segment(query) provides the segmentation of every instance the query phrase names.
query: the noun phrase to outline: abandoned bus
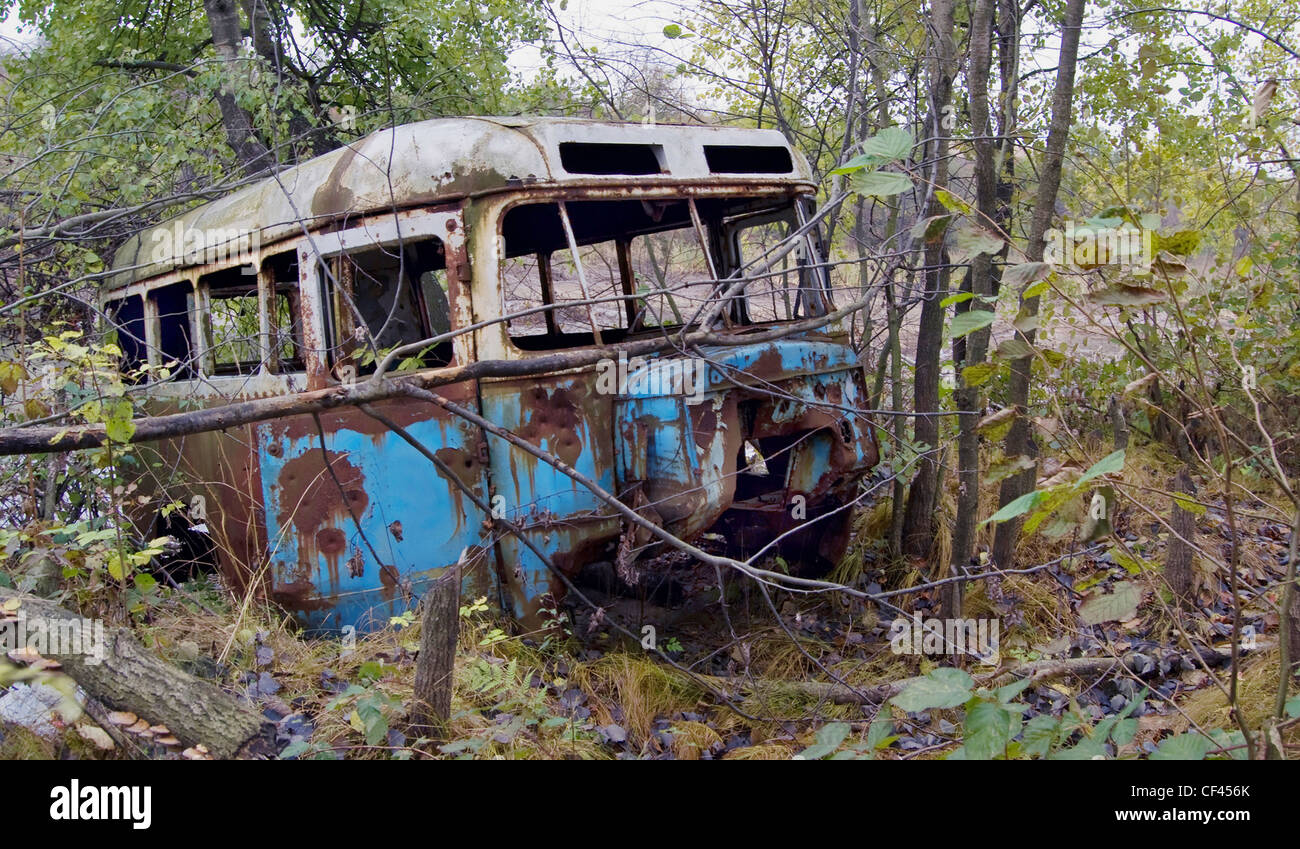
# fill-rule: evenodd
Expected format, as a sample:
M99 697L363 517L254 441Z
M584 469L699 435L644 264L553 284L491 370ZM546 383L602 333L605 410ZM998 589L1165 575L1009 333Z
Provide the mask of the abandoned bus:
M713 532L737 552L752 554L780 537L772 551L833 564L848 540L848 505L879 451L866 417L863 372L841 323L782 336L768 331L833 311L835 294L813 212L814 185L807 164L776 131L715 127L602 123L563 119L455 118L386 129L140 233L120 248L101 300L128 368L144 374L147 412L160 414L370 381L392 351L401 354L382 376L420 380L452 408L410 396L298 415L140 446L149 491L179 508L142 519L206 548L234 589L264 593L313 630L374 627L403 612L431 581L457 566L467 594L487 596L525 623L562 595L563 585L537 552L566 574L654 547L594 491L517 443L545 451L683 541ZM712 331L704 343L663 351L684 327ZM518 437L516 443L480 426L484 421Z

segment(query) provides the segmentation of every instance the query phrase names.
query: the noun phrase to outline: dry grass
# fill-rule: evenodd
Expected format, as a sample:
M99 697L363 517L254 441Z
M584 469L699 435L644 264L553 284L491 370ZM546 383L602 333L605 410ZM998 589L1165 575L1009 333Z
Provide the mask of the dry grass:
M1246 659L1243 663L1238 680L1238 702L1247 727L1260 728L1265 720L1272 716L1279 682L1279 656L1276 647ZM1181 723L1179 730L1186 730L1192 721L1204 729L1220 728L1231 730L1236 728L1226 696L1214 686L1207 686L1188 697L1182 704L1188 720ZM1293 726L1283 732L1284 742L1290 745L1300 745L1300 727ZM1228 672L1224 670L1219 673L1226 687Z
M1056 583L1037 575L1009 575L1002 580L1002 591L1008 600L1015 598L1014 608L1024 617L1019 623L1006 628L1003 640L1021 636L1029 646L1046 641L1056 636L1072 633L1072 612L1063 603ZM1005 620L1005 611L998 609L989 598L987 584L981 580L971 583L964 600L963 615L967 617Z
M728 752L723 756L723 760L789 760L805 747L800 745L793 741L786 742L767 742L735 749Z
M656 717L672 717L682 712L695 710L704 694L700 686L670 667L664 666L644 655L618 653L606 655L589 664L575 663L571 675L573 682L587 693L593 714L601 725L613 722L614 708L618 707L623 718L622 724L633 741L642 741L650 735Z

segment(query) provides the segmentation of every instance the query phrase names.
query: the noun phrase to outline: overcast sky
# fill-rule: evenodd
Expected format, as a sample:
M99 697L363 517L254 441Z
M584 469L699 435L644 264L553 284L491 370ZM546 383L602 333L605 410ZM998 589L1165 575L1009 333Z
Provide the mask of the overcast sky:
M565 25L587 33L594 37L644 41L656 34L662 39L663 26L675 19L673 9L690 4L690 0L671 3L660 0L568 0L565 11L556 10ZM16 11L12 9L0 22L0 38L22 42L30 41L34 36L32 32L20 33ZM535 48L530 48L519 53L512 61L521 71L536 67L539 54Z

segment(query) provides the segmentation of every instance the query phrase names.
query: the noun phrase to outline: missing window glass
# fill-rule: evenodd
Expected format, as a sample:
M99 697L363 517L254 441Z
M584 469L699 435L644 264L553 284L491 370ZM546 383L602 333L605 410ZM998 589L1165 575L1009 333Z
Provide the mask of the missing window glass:
M662 146L649 144L563 142L559 144L561 163L565 170L573 174L610 175L647 175L664 173Z
M704 150L706 161L711 172L716 173L743 174L789 174L793 169L793 161L788 148L778 146L705 145Z

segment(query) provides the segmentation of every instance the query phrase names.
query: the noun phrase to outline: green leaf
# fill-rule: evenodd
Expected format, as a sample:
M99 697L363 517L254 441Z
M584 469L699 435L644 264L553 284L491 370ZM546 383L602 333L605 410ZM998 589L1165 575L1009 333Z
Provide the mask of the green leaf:
M1028 754L1043 757L1047 755L1055 741L1059 726L1059 721L1049 715L1041 714L1032 718L1026 723L1022 737L1024 750Z
M664 36L669 39L676 39L681 38L683 30L681 26L677 24L668 24L663 29Z
M867 745L869 749L876 750L887 747L898 737L894 733L894 726L892 720L885 718L878 718L870 724L867 737Z
M1004 522L1017 517L1035 508L1042 501L1043 493L1036 490L1015 499L1003 507L981 524L996 523Z
M998 358L1006 360L1013 360L1033 356L1034 348L1021 338L1014 337L1004 341L998 345L995 353Z
M1100 742L1090 738L1086 738L1075 746L1058 752L1050 756L1049 760L1084 760L1103 759L1107 756L1104 745Z
M1121 449L1108 455L1091 466L1075 483L1075 489L1079 488L1085 483L1099 476L1118 472L1122 470L1125 462L1125 450Z
M111 441L122 443L129 442L136 429L133 419L133 409L129 400L118 400L107 407L105 422L106 434Z
M290 759L299 757L308 751L311 745L307 740L298 740L291 743L282 750L280 752L277 757L280 759Z
M963 704L970 699L974 680L963 670L947 667L941 667L934 670L928 675L914 682L892 699L893 704L910 713L936 708L952 708Z
M965 336L974 331L991 325L995 318L995 312L984 310L969 310L955 315L951 323L951 333L954 339Z
M996 703L981 700L969 708L966 714L964 744L969 760L989 760L1004 753L1006 746L1014 735L1017 714Z
M1022 297L1026 299L1038 297L1044 294L1050 288L1050 283L1047 279L1035 283L1027 287L1022 293Z
M981 386L989 380L998 371L998 364L990 362L983 362L964 367L961 371L962 380L966 386L973 387Z
M911 229L910 233L913 239L922 238L927 242L936 242L942 238L953 218L952 214L933 216L919 220ZM969 297L974 297L969 293L962 293ZM948 305L948 298L943 305Z
M1031 314L1027 311L1022 309L1013 321L1013 326L1022 333L1027 333L1038 330L1040 323L1040 316L1037 314Z
M114 580L121 581L130 573L131 569L130 564L126 562L119 556L118 552L110 552L106 560L106 569L109 574Z
M1131 575L1137 575L1144 571L1154 571L1159 567L1154 563L1138 556L1129 554L1121 546L1113 546L1109 551L1116 564L1122 567ZM1111 510L1108 504L1108 515Z
M1181 509L1196 516L1200 516L1206 513L1207 507L1203 504L1197 502L1187 495L1180 493L1173 493L1172 498L1175 504Z
M1030 678L1026 678L997 688L994 692L996 697L1000 703L1008 703L1022 692L1029 687L1032 682Z
M1209 733L1213 740L1214 748L1229 749L1230 751L1210 756L1214 759L1223 759L1246 760L1247 754L1244 746L1245 740L1244 735L1240 730L1226 731L1222 729L1212 729Z
M1110 733L1110 739L1118 745L1126 745L1132 741L1135 736L1138 729L1138 723L1136 719L1130 718L1126 718L1117 721Z
M850 726L843 722L834 722L826 725L818 730L815 737L816 742L802 751L800 755L804 760L821 759L834 752L843 742L850 732Z
M1135 617L1142 594L1142 588L1133 582L1124 581L1114 585L1112 593L1095 592L1079 606L1079 618L1086 624L1094 625L1110 621L1124 621Z
M903 158L909 154L914 144L912 136L908 131L897 127L883 128L880 133L866 140L862 146L862 155L878 157L886 161L890 161Z
M1300 716L1300 695L1292 697L1286 701L1285 706L1286 715L1290 718L1294 718Z
M878 157L866 155L859 155L847 161L844 165L831 170L829 173L833 175L843 175L855 173L867 169L874 169L884 164Z
M943 189L937 189L935 192L936 199L947 209L953 212L959 212L969 215L973 215L974 211L972 206L962 199L948 191Z
M899 194L911 190L912 186L911 180L907 175L896 172L876 171L865 171L854 174L850 184L853 190L864 196L885 197Z
M1213 743L1203 735L1198 733L1183 733L1165 740L1150 756L1149 760L1203 760Z

